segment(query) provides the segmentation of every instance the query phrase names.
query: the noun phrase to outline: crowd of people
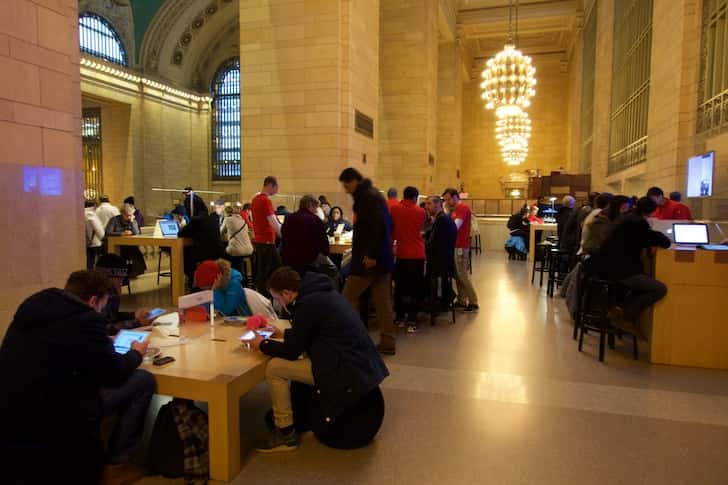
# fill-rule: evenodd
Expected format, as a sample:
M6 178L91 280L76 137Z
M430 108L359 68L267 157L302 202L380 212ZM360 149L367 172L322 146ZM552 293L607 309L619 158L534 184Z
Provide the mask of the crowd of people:
M271 434L257 449L262 452L290 451L298 446L297 432L309 429L327 446L356 449L369 443L378 430L384 416L384 402L379 386L389 373L380 355L396 353L396 327L405 327L410 334L417 331L418 314L447 311L454 307L467 312L478 311L478 300L468 272L472 213L455 189L448 188L439 196L421 197L417 187L405 187L398 201L396 189L390 189L386 200L370 180L351 167L338 177L344 191L352 197L353 215L349 221L342 206L334 206L324 197L302 196L296 211L274 206L271 198L279 192L278 179L268 176L250 203L226 204L220 200L208 205L188 187L181 202L165 216L179 225L179 236L192 240L185 250L184 269L190 291L212 290L215 309L222 315L256 316L265 324L283 315L292 321L285 333L273 327L270 339L257 334L249 345L272 358L267 364L266 379L272 399ZM130 196L119 209L104 195L98 201L85 201L87 269L72 273L63 289L51 288L32 295L19 306L0 349L0 382L6 395L0 401L0 452L5 477L12 483L40 481L68 473L82 483L97 483L100 477L138 477L141 472L131 461L140 448L145 416L155 388L154 376L139 367L147 350L147 342L134 342L128 352L118 354L112 342L119 331L151 325L151 313L143 308L130 313L121 310L121 285L145 270L143 257L135 247L122 247L121 254L107 254L104 248L107 237L139 235L145 218ZM330 259L330 243L353 230L350 253L336 263ZM117 415L115 428L107 445L101 444L100 421L109 415ZM377 345L369 336L367 302L372 299L380 335ZM296 413L303 394L309 403L315 400L317 413ZM246 280L245 258L252 258L252 284Z

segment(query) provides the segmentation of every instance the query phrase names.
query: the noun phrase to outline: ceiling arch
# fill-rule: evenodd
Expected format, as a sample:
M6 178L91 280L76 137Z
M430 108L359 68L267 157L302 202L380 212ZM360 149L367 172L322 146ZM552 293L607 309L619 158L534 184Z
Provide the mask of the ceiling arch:
M220 40L231 36L230 31L239 32L239 8L237 0L176 0L165 2L152 20L146 33L140 50L139 65L144 72L164 78L184 87L199 89L204 85L199 65L206 61L208 57L215 57L217 48L230 50L230 43Z

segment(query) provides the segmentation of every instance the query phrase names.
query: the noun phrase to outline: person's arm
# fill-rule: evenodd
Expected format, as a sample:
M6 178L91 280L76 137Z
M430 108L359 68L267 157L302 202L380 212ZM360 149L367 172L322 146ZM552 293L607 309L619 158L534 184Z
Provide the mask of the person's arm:
M269 223L278 237L282 237L282 226L280 222L275 214L274 214L266 216Z
M123 234L123 230L118 224L117 226L117 221L116 217L112 217L107 224L105 231L105 236L119 236Z
M224 315L228 316L234 314L239 304L243 297L243 288L238 284L229 284L225 287L221 288L215 288L213 292L215 310L220 312Z
M131 232L135 235L139 235L140 233L140 229L138 224L136 220L132 220L131 223L131 228L132 226Z
M319 253L328 256L330 252L329 242L328 238L325 224L321 221L317 221L318 239L317 245Z
M367 234L364 238L364 249L363 253L365 257L375 261L379 258L383 240L385 233L385 217L383 211L387 210L386 205L381 203L376 197L370 197L363 209L361 214L357 214L357 218L363 219L358 224L358 228L366 228Z
M77 357L80 369L97 385L105 387L115 387L122 384L142 362L143 357L139 351L133 349L125 354L120 354L115 351L112 340L108 338L105 326L94 322L84 322L81 327L79 339L77 343L78 352Z
M100 241L104 238L105 234L104 228L102 226L100 219L94 214L90 219L94 234Z
M649 229L648 238L647 243L648 247L661 247L666 249L670 247L671 244L670 239L661 232Z
M267 339L262 341L259 348L261 352L269 356L281 358L289 360L295 360L305 351L310 347L310 342L312 338L313 328L313 322L320 320L321 316L316 314L316 309L309 310L304 307L297 310L295 319L290 329L285 330L283 342L279 342Z
M184 227L181 227L178 233L178 237L192 237L194 236L194 232L193 223L191 219L187 224L184 225ZM196 226L196 221L195 224Z

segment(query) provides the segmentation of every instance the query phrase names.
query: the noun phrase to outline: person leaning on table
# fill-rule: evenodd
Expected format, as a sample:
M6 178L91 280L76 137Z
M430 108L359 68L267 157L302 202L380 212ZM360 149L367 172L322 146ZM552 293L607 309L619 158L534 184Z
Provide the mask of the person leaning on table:
M309 425L319 440L331 447L349 449L362 447L369 443L378 431L384 416L384 404L379 385L389 373L357 313L339 293L335 291L329 278L321 274L309 272L302 279L296 271L289 267L282 267L273 272L268 282L268 288L274 299L292 314L291 328L283 332L277 329L272 338L283 338L282 342L262 338L257 334L250 346L273 358L266 365L266 379L271 395L275 427L266 441L256 450L266 453L295 450L298 446L297 429L306 428L299 423L294 423L294 414L291 399L290 381L312 386Z

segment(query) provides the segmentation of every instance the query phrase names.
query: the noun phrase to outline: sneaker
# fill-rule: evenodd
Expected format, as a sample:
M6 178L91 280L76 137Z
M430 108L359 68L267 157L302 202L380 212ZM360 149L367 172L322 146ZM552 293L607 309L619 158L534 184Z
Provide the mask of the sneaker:
M412 334L416 333L417 331L417 326L414 324L409 324L407 327L407 333Z
M256 447L256 451L262 453L272 453L296 451L298 447L298 438L294 429L288 433L284 433L280 428L276 428L268 437L266 441L260 445Z
M479 310L479 306L478 305L470 304L463 310L466 313L473 313L478 311Z

